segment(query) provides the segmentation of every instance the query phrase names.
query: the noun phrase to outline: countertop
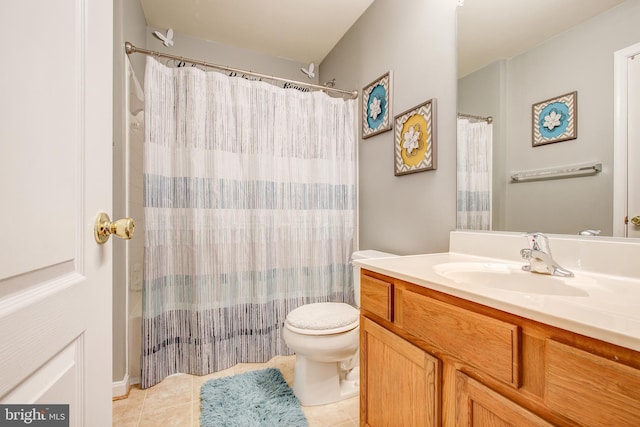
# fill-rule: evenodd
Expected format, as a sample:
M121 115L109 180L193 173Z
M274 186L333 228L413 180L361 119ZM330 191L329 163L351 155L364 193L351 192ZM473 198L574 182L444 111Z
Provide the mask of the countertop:
M510 313L634 350L640 351L640 281L634 278L594 273L573 269L574 278L563 278L541 275L536 275L542 278L547 277L577 291L567 295L548 294L529 290L507 290L479 284L471 285L456 281L437 273L434 266L450 263L498 263L509 264L518 270L524 263L450 252L442 253L359 260L353 260L354 264L366 269ZM536 274L526 272L521 274Z

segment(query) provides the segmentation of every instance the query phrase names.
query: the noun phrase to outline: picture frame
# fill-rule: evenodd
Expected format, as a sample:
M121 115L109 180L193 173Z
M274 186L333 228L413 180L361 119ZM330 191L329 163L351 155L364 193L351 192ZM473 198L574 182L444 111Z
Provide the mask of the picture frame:
M363 88L362 95L362 138L365 139L391 129L392 115L392 71L388 71Z
M578 117L577 100L577 91L574 91L539 102L532 105L532 146L535 147L565 141L572 140L577 138L577 121Z
M396 116L394 122L395 129L394 136L394 174L397 176L436 169L437 163L436 112L436 99L434 98L416 106Z

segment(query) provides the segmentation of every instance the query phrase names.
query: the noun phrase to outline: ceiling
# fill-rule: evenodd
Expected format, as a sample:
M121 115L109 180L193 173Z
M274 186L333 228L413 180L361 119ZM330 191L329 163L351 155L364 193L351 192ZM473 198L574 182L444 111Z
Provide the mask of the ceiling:
M148 25L161 28L171 28L178 33L305 63L313 62L319 64L374 0L144 0L140 0ZM525 51L625 0L464 0L464 5L458 9L459 76L463 76L501 58L509 58Z

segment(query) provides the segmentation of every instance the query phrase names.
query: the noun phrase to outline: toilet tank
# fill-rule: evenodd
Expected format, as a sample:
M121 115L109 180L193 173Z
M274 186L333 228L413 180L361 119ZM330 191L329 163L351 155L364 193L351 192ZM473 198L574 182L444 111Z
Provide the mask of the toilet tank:
M361 251L357 251L352 254L352 260L370 259L381 258L394 257L398 255L374 250L363 250ZM353 274L354 294L356 307L360 308L360 267L352 264L353 268Z

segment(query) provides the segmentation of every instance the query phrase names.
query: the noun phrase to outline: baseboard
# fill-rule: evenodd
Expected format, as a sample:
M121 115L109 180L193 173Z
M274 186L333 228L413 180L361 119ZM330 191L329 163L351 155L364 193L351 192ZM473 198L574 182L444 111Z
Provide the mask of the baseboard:
M126 373L125 376L121 381L113 382L112 385L112 398L125 397L127 396L129 388L129 377Z
M139 376L137 377L129 377L129 386L138 385L140 384L140 378Z

